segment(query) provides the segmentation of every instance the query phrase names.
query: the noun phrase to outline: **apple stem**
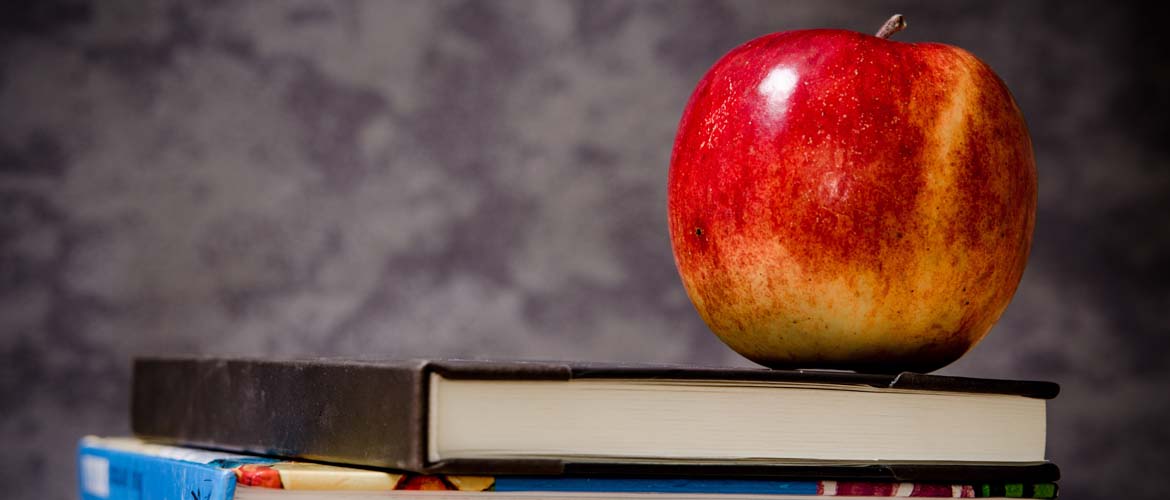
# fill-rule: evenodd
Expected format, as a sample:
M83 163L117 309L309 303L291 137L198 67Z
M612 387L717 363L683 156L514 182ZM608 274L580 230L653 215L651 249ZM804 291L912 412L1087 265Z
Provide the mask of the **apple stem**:
M902 14L895 14L885 22L876 34L876 36L883 39L887 39L894 34L904 29L908 26L907 22Z

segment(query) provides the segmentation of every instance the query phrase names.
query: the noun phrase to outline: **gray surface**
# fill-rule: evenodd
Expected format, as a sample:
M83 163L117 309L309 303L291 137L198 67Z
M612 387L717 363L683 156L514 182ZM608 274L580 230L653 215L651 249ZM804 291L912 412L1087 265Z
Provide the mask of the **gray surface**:
M62 498L74 494L73 447L79 435L126 433L128 360L135 353L188 353L523 357L747 365L706 331L682 291L671 258L665 220L665 175L677 118L694 83L715 59L737 44L770 31L823 26L872 31L895 10L909 15L910 27L898 39L940 41L968 48L996 69L1014 92L1031 125L1040 172L1040 211L1032 261L1014 302L989 339L943 374L1054 379L1065 391L1051 406L1050 454L1065 470L1064 498L1154 498L1160 472L1170 468L1166 356L1170 294L1157 275L1168 268L1167 82L1166 37L1150 12L1103 11L1064 2L941 3L477 2L200 3L31 1L6 4L0 16L0 320L0 478L9 497Z

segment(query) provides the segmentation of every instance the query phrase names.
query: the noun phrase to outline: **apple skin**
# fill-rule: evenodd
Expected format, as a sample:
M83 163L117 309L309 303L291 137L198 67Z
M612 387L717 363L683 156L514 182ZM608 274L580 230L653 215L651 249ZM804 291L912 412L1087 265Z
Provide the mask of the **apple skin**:
M1022 114L1004 84L988 66L963 49L937 43L904 43L843 30L805 30L770 34L742 44L720 59L699 82L682 115L672 154L668 180L669 229L675 260L688 295L705 323L728 346L753 361L774 368L822 368L880 372L931 371L955 361L983 338L1006 309L1022 277L1031 245L1037 197L1037 176L1030 138Z

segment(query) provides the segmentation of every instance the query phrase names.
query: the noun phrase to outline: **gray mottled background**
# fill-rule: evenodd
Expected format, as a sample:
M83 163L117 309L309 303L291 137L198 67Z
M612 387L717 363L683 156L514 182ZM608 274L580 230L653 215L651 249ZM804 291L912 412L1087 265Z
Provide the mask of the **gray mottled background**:
M73 449L79 435L127 433L128 360L135 353L518 357L748 365L708 333L685 297L673 266L665 221L665 177L675 127L688 94L707 67L733 46L767 32L806 27L838 27L871 32L895 10L908 14L911 27L898 39L942 41L967 48L991 64L1012 89L1031 125L1041 177L1040 210L1031 264L1011 307L986 342L943 373L1056 380L1065 390L1051 405L1049 455L1063 467L1065 498L1160 498L1170 459L1167 347L1170 337L1170 294L1162 279L1170 265L1167 37L1156 12L1064 2L469 2L309 2L9 1L0 12L0 483L8 497L65 498L74 494Z

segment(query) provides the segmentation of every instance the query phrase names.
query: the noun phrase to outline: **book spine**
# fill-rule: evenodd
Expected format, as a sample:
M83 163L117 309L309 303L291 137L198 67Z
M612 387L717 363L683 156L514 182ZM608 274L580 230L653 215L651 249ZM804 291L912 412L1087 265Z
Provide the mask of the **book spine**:
M105 448L83 442L78 451L78 463L80 494L81 500L232 500L237 480L233 472L213 465L191 462L165 457Z
M201 359L172 360L138 359L133 366L131 428L135 436L174 443L295 458L308 456L318 460L395 469L420 471L426 468L426 422L425 363L376 364L360 362L334 363L311 360L291 362Z

